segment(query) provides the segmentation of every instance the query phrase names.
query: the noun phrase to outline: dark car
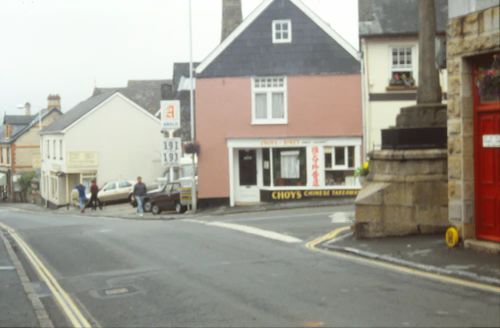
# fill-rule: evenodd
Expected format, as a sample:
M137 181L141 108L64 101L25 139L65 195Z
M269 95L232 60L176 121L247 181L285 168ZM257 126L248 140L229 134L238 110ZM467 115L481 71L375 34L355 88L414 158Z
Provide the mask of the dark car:
M149 199L151 206L151 212L156 215L161 213L162 211L166 211L175 210L178 214L183 213L187 210L186 206L182 205L180 198L180 193L181 183L168 183L165 187L163 192L152 195Z

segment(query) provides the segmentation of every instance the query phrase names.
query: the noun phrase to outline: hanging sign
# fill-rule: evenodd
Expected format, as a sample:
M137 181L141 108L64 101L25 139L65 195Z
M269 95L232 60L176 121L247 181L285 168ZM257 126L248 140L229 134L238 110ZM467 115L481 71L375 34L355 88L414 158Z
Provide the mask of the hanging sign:
M161 128L162 132L173 131L181 128L180 109L180 100L175 100L171 101L161 101Z

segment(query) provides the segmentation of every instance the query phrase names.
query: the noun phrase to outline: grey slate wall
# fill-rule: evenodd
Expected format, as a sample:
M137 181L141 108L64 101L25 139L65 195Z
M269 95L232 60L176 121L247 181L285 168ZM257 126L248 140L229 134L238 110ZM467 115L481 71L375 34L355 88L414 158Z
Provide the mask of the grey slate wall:
M198 76L203 78L218 77L293 75L344 74L355 74L360 73L360 63L289 0L275 0L270 6ZM292 23L293 40L291 44L272 44L272 20L291 19Z

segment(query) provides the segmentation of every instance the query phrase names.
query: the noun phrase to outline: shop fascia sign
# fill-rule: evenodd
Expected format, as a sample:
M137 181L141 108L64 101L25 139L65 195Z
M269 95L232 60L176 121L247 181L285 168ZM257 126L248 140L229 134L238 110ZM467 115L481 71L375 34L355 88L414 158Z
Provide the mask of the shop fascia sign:
M316 144L323 144L327 142L325 141L315 140L311 140L289 139L265 139L260 141L260 145L263 147L285 147Z

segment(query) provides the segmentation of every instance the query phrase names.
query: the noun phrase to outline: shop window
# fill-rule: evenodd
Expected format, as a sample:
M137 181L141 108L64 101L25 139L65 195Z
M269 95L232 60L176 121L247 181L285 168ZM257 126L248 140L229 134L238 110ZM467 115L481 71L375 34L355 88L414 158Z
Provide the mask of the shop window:
M352 186L356 184L354 176L356 163L355 162L355 146L341 146L339 147L325 147L324 151L325 153L325 184L328 186Z
M96 179L96 173L83 173L85 174L81 174L81 182L86 188L86 190L90 190L90 188L92 180ZM114 186L114 183L113 184Z
M252 124L287 124L287 111L286 88L286 77L267 77L265 78L254 78L253 83Z
M389 83L390 87L400 87L407 88L415 86L415 81L413 73L413 47L392 47L391 50L391 56L392 60L391 65L391 77Z
M291 20L276 20L272 22L273 43L291 43L292 41L292 37Z
M295 149L272 149L274 185L277 186L305 186L307 183L307 167L306 150L305 148Z

